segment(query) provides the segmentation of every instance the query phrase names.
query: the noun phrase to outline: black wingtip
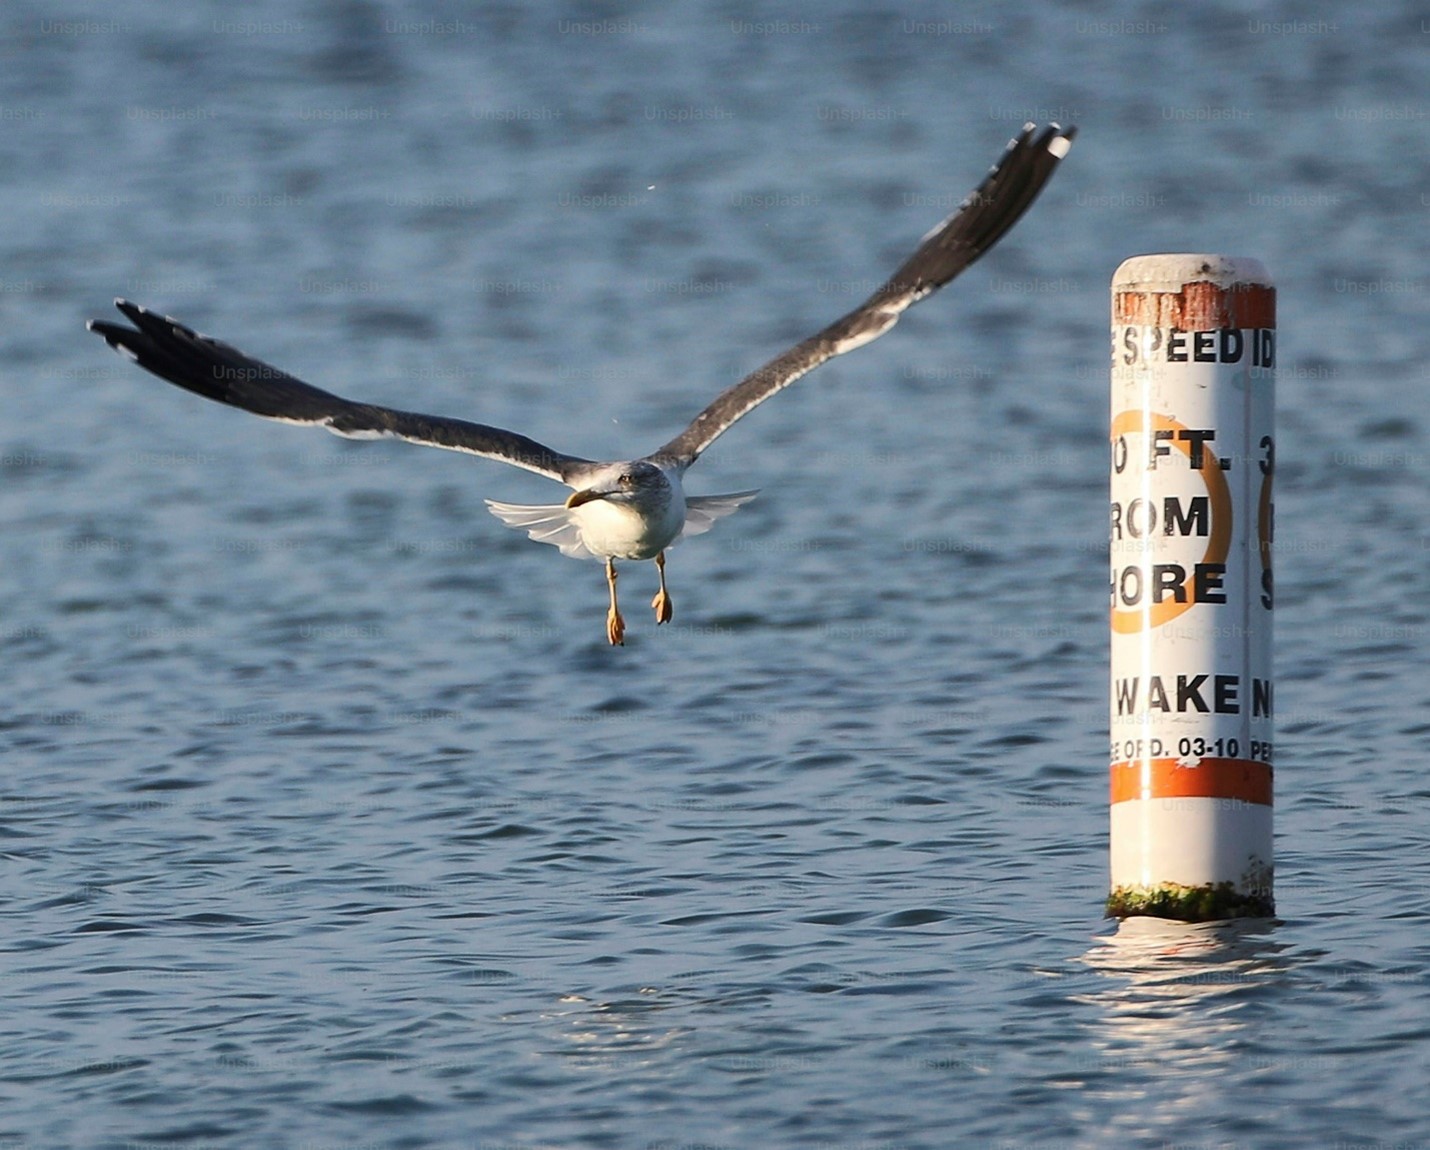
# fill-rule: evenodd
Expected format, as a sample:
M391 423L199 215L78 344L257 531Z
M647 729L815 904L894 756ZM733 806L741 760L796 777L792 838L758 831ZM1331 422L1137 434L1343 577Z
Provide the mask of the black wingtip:
M106 339L113 345L115 338L136 333L130 329L121 327L109 321L91 319L86 322L86 329ZM115 297L114 306L127 318L137 326L139 317L145 314L145 309L121 297Z
M132 329L112 322L92 319L86 322L86 330L103 338L112 347L118 349L124 338L139 334Z
M171 329L181 331L189 331L186 327L169 317L125 299L116 299L116 306L138 329L146 331Z
M1069 152L1075 129L1052 124L1044 127L1029 121L1009 144L977 188L964 199L955 212L926 234L920 246L880 291L892 299L904 299L904 306L943 286L987 252L1017 223Z

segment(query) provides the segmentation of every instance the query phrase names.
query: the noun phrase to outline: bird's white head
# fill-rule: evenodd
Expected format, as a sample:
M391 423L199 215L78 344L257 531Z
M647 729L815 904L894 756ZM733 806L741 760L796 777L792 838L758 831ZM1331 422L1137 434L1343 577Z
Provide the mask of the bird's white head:
M662 469L649 461L641 460L608 464L581 478L580 484L567 499L565 505L569 510L597 500L603 500L616 505L625 505L645 513L659 512L669 505L673 492L670 480Z

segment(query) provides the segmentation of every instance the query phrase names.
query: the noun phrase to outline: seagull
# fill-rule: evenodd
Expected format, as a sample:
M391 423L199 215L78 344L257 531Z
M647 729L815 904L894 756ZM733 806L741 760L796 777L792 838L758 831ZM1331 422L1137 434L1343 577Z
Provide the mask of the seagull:
M903 311L949 282L996 244L1027 210L1071 147L1076 128L1028 123L979 185L950 216L925 235L917 248L881 287L851 312L786 351L717 396L679 434L649 455L623 461L595 461L555 451L521 434L473 422L421 414L349 400L306 383L231 346L122 298L114 303L133 326L95 320L86 325L115 350L157 376L201 396L280 422L323 427L337 435L359 439L394 437L421 445L460 451L518 466L564 484L573 491L561 504L530 506L485 500L495 517L571 557L604 560L609 599L605 630L610 645L624 645L625 622L618 607L616 561L655 561L660 587L651 604L658 625L674 618L665 573L665 551L680 539L701 534L756 496L754 491L699 496L684 493L683 474L717 438L748 412L826 361L875 340L893 326Z

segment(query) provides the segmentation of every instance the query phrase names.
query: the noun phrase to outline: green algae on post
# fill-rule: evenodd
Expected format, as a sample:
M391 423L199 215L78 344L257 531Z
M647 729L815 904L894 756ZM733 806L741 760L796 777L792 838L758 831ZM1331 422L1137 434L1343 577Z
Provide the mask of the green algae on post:
M1229 881L1194 886L1166 883L1153 887L1119 886L1110 893L1106 906L1106 916L1120 918L1147 916L1191 922L1206 922L1236 918L1273 917L1276 909L1269 890L1245 892Z

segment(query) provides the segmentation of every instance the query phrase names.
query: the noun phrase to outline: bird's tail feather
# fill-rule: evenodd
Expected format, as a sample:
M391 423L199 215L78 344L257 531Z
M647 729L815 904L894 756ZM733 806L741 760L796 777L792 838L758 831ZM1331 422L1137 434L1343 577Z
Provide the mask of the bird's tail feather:
M564 555L576 558L599 558L584 545L576 517L564 504L546 505L518 505L487 499L486 503L493 515L510 527L525 531L532 540L557 546ZM755 497L755 490L721 495L686 497L686 520L680 538L702 534L710 530L716 520L727 516Z
M759 492L753 490L741 492L708 496L686 496L686 520L680 538L685 538L702 534L710 530L716 520L734 513L739 507L753 499Z
M500 502L487 499L486 503L493 514L508 526L525 531L532 540L557 546L564 555L576 558L597 558L583 543L578 525L571 511L564 504L546 505L519 505Z

